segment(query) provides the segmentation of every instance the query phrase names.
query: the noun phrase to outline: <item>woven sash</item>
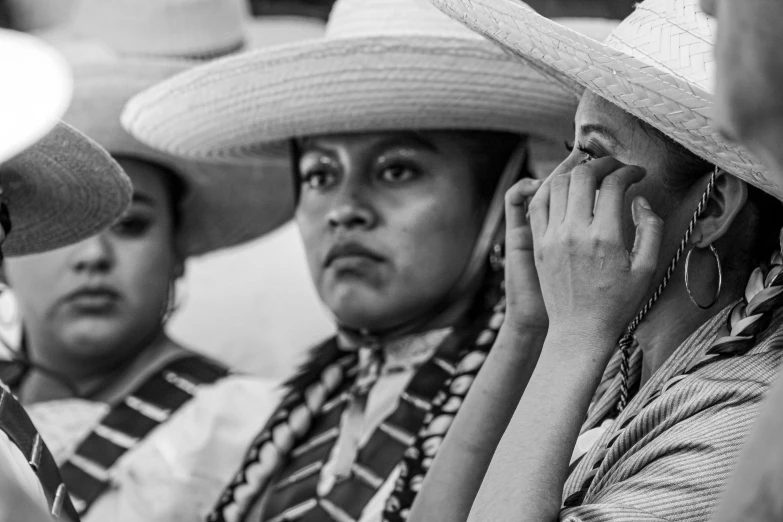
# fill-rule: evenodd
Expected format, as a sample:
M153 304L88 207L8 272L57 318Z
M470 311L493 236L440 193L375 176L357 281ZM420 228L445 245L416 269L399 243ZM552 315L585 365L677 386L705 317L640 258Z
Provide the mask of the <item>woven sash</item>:
M10 393L0 386L0 428L20 450L37 476L41 484L48 503L51 514L57 519L63 513L73 522L79 522L79 517L67 494L65 486L53 457L24 409Z
M118 401L95 428L78 446L74 454L63 465L61 469L63 478L77 512L81 515L85 514L93 503L106 491L110 484L110 470L121 457L139 443L155 428L164 422L175 412L191 399L200 385L214 383L228 374L228 369L199 355L187 354L168 363L145 380L122 400Z
M289 460L278 475L276 482L272 483L264 512L264 520L275 522L294 520L305 522L324 522L328 521L347 522L357 520L366 506L401 461L406 449L411 445L420 429L437 393L452 375L459 359L464 332L450 334L443 342L435 355L418 370L402 395L396 410L383 421L360 450L350 476L336 484L328 494L320 497L317 492L321 469L329 457L338 438L341 417L347 403L346 394L352 383L352 379L347 379L314 420L313 426L307 437L291 451Z

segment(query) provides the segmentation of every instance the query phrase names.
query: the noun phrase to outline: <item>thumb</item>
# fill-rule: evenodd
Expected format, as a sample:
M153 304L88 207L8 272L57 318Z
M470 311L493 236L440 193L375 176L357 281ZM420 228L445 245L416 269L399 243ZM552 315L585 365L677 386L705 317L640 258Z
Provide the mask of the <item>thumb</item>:
M647 200L642 197L637 197L632 204L632 212L634 223L636 227L636 234L633 249L631 255L631 264L633 271L653 274L657 267L663 232L663 221L651 208Z

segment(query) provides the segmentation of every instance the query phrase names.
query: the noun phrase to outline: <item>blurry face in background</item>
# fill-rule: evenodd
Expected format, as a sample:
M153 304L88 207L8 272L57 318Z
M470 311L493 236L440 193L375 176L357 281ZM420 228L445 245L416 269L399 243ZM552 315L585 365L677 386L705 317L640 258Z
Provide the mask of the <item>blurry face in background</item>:
M66 358L83 362L91 368L117 365L135 356L144 341L156 335L168 300L169 283L183 270L175 251L171 201L163 171L154 165L129 159L119 159L120 163L130 177L134 187L133 203L125 216L109 230L79 243L50 252L8 260L6 264L6 277L20 303L27 333L32 344L63 352L43 355L49 361Z
M454 132L381 132L377 133L315 136L300 141L301 194L295 214L302 235L312 277L321 299L341 323L356 329L383 330L399 326L433 309L457 282L469 259L483 220L483 210L475 191L476 181L459 134Z
M716 47L716 92L719 123L722 131L731 138L739 141L763 158L781 146L780 140L783 136L783 49L781 45L780 30L783 23L783 3L779 0L702 0L702 9L719 20ZM783 178L777 184L783 185Z

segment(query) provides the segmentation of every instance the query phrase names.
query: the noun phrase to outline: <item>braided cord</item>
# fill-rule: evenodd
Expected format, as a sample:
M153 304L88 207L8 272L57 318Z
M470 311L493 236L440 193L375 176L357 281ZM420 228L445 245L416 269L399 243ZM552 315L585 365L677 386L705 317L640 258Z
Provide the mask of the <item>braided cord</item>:
M718 168L715 167L710 179L676 251L675 255L669 264L662 280L651 297L628 326L626 332L618 343L622 356L620 368L621 380L617 409L618 414L624 410L628 403L629 395L630 353L635 341L635 332L642 321L658 300L669 283L688 244L698 219L705 210L717 178Z

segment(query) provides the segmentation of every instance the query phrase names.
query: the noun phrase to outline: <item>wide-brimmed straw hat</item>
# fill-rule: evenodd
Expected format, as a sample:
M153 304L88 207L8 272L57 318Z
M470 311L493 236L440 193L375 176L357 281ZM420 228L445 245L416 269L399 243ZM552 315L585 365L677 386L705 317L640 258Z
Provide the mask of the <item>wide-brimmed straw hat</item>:
M130 97L163 80L201 63L187 58L216 55L252 39L253 45L267 45L262 28L274 27L274 21L257 26L244 22L234 0L188 2L156 1L158 25L178 28L181 38L154 38L157 32L129 31L127 27L135 21L143 26L144 20L134 17L123 23L118 17L118 12L133 10L136 3L119 0L87 0L75 20L85 18L98 22L106 4L114 5L114 9L103 25L123 25L126 35L119 39L121 51L115 48L117 38L104 41L86 29L76 32L69 27L47 35L69 58L75 79L74 98L64 119L95 139L116 157L127 156L142 159L166 166L177 174L185 184L186 192L178 209L180 216L177 240L181 253L186 256L194 256L235 245L257 237L279 226L292 217L293 197L292 179L289 173L290 165L282 160L223 163L185 159L153 150L130 136L120 125L120 112ZM142 1L143 11L148 12L153 8L149 1ZM296 22L285 18L284 26L294 29ZM225 23L209 25L212 18L222 19ZM305 27L314 32L317 24L307 23ZM290 32L288 38L294 39L299 33ZM235 18L234 30L227 29ZM274 38L285 37L274 32Z
M8 31L0 31L0 68L4 77L0 84L0 186L3 190L0 198L8 207L12 228L1 248L3 253L8 256L32 254L61 247L81 240L110 225L125 211L131 196L130 182L119 167L104 150L80 133L58 121L66 107L71 93L71 77L65 62L53 49L31 36Z
M539 135L562 141L570 137L576 97L534 69L519 64L489 42L440 13L425 0L338 0L330 16L325 38L236 55L193 69L162 83L133 98L126 107L122 121L132 134L154 147L183 156L223 160L266 157L284 152L286 141L293 137L329 133L417 129L458 129L514 132Z
M587 37L542 16L518 0L431 0L443 11L565 84L580 90L586 88L656 128L697 155L778 197L783 196L783 189L767 175L765 167L745 149L724 139L717 130L715 119L714 86L715 76L714 51L715 23L702 12L698 0L647 0L637 5L635 11L619 25L603 43Z

